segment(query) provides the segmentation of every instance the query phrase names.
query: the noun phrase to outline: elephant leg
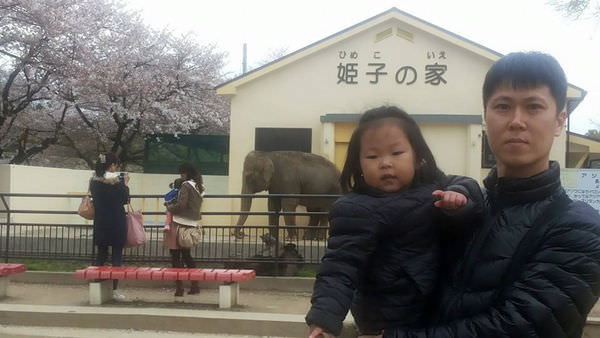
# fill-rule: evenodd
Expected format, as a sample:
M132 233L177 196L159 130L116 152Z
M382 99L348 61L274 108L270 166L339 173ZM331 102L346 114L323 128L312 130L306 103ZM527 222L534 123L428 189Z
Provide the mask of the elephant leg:
M305 230L305 232L303 238L305 240L312 240L316 239L316 234L314 227L318 226L319 217L321 217L318 215L311 215L309 221L309 225L308 223L309 228ZM309 212L315 212L319 211L319 209L311 208L307 208L308 213Z
M273 214L269 216L269 230L270 234L274 239L278 238L279 214ZM281 209L281 198L268 198L268 208L269 212L279 212Z
M286 212L295 212L297 207L297 203L295 200L289 201L291 200L286 200L283 204L283 210ZM295 215L291 214L284 215L285 224L288 226L295 226L296 224L295 220ZM287 234L287 240L294 241L298 239L297 233L297 229L288 228Z
M319 226L323 228L318 230L318 234L316 236L317 239L320 240L326 240L327 236L327 231L329 231L325 228L328 228L328 215L321 215L319 221Z

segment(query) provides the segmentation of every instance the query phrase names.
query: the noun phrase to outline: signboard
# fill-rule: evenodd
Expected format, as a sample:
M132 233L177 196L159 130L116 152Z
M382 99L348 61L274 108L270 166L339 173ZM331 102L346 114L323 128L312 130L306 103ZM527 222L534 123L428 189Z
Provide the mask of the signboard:
M600 169L561 169L561 180L562 184L570 198L588 203L597 210L600 211Z
M383 53L380 51L374 51L361 60L361 56L357 50L339 50L337 56L339 60L337 67L337 85L355 85L362 81L368 81L369 84L374 85L386 80L393 81L399 85L410 86L417 82L422 82L429 85L438 86L447 84L446 73L448 69L447 60L448 56L445 50L430 50L425 52L427 63L422 67L411 64L404 63L400 60L393 59L395 62L387 63L382 60Z

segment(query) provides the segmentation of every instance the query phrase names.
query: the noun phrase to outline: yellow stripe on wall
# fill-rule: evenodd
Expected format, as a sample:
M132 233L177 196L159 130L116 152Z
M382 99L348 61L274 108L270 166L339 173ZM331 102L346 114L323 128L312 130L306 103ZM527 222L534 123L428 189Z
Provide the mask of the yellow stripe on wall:
M353 123L339 122L341 123L335 123L335 152L334 159L336 167L341 171L343 168L346 157L347 149L351 136L357 124Z

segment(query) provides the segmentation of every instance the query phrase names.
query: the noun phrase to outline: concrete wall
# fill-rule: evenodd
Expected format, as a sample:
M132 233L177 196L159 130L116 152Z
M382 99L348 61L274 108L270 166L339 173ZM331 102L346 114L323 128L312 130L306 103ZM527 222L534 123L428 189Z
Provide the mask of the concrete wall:
M337 113L361 113L367 109L385 104L400 106L411 114L482 115L480 92L483 78L491 62L444 40L395 19L391 19L279 69L238 87L236 94L231 97L230 169L229 192L239 193L241 186L241 174L244 156L254 148L255 127L281 127L312 128L312 153L324 154L322 115ZM464 146L469 132L463 127L459 133L453 127L441 134L442 126L431 125L423 128L430 145L435 148L440 164L444 169L457 174L467 174L466 155L472 148ZM359 76L355 85L337 83L337 67L340 62L357 62ZM444 76L448 83L435 86L425 83L425 66L435 62L446 64L448 68ZM403 66L412 66L418 71L418 79L413 85L399 84L395 81L396 71ZM375 37L379 33L392 27L399 27L412 33L414 38L410 41L395 35L377 42ZM370 83L371 77L364 74L374 70L367 63L385 62L387 75L381 76L377 84ZM441 60L427 59L427 52L446 51L447 59ZM358 59L339 59L340 50L349 54L355 50L358 54ZM239 201L232 208L239 209ZM380 59L374 59L376 51Z
M8 165L6 165L0 164L0 191L5 192L10 191L10 170ZM6 214L4 213L0 213L0 221L5 221L6 219ZM4 204L1 200L0 203L0 210L6 210ZM9 203L10 199L9 198L5 198L5 202Z
M397 18L391 17L339 40L346 32L306 48L311 52L300 58L293 55L281 61L283 65L259 76L247 75L248 81L235 81L222 93L229 96L231 103L230 168L229 193L240 193L243 157L254 148L255 127L312 128L312 152L326 157L338 164L344 156L338 153L344 146L330 141L337 136L337 123L320 123L320 117L326 114L357 114L384 104L400 106L412 115L482 115L481 88L485 74L493 62L490 58L474 53L467 42L448 41L428 31L408 24ZM450 173L478 177L481 166L481 148L482 126L477 124L448 125L431 123L421 126L441 168ZM448 66L443 76L447 82L436 86L426 83L426 66L436 64ZM357 84L338 83L339 64L356 63ZM564 131L556 140L550 157L564 166L566 159L566 137ZM396 83L396 72L403 66L412 66L417 72L417 80L411 85ZM370 63L386 63L378 83L370 83L375 78L367 73L376 70ZM266 210L265 203L255 203L253 210ZM569 97L578 95L573 89L569 88ZM239 209L239 201L232 205L233 210ZM446 58L439 58L442 50ZM356 52L356 58L349 57Z
M89 180L92 175L92 170L82 170L12 165L0 165L0 192L51 194L86 194ZM11 209L16 210L77 210L80 202L80 198L29 198L13 197L10 202ZM131 194L165 194L169 189L168 184L179 176L166 174L152 174L132 173L129 185ZM16 222L55 223L81 223L86 221L76 215L34 215L14 214L12 220ZM228 194L227 176L203 176L207 194ZM132 199L132 206L143 211L164 211L163 198L153 198L149 199ZM205 199L202 207L202 211L229 211L230 199ZM205 216L202 222L206 224L228 224L230 218L222 216ZM145 223L162 223L165 218L161 216L146 216Z

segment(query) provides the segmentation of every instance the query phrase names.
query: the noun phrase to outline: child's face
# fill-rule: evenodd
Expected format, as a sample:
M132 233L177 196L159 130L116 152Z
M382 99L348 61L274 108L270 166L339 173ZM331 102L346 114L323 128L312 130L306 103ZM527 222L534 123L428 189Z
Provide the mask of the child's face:
M415 155L412 147L406 135L400 126L393 123L387 123L382 125L367 129L361 137L360 148L360 165L366 184L370 186L386 192L396 192L409 187L415 175Z

